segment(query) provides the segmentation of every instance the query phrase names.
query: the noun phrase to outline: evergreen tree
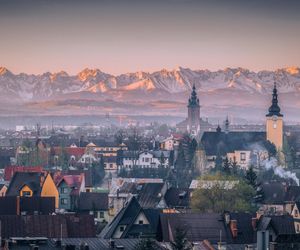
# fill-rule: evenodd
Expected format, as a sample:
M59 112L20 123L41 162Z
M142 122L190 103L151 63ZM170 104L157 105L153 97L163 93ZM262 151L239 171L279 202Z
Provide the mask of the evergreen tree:
M275 157L277 153L277 151L276 147L273 143L268 140L264 142L264 146L268 152L269 160L271 157Z
M157 248L157 247L154 240L149 238L145 239L144 239L140 241L134 249L137 250L156 250Z
M192 250L192 246L191 245L188 241L186 237L186 230L185 230L181 228L176 228L175 231L175 237L173 242L171 242L171 244L172 250Z
M245 177L246 181L247 184L252 186L254 189L256 186L256 182L257 176L253 169L253 166L250 166L248 170L247 169Z
M228 158L229 157L226 157L223 162L223 172L228 175L230 175L231 171L230 168L230 164Z
M237 176L239 171L238 170L238 166L236 161L234 157L234 161L232 162L231 163L232 174L236 176Z

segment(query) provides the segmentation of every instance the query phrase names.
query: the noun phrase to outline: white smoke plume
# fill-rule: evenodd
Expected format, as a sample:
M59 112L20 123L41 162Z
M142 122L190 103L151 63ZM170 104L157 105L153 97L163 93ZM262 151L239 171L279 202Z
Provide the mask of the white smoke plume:
M272 157L270 160L266 160L262 162L262 166L264 166L266 170L267 170L273 169L275 175L279 176L285 179L290 179L294 180L297 184L299 187L299 180L296 175L297 174L290 172L292 171L285 170L284 167L280 166L279 167L276 159Z

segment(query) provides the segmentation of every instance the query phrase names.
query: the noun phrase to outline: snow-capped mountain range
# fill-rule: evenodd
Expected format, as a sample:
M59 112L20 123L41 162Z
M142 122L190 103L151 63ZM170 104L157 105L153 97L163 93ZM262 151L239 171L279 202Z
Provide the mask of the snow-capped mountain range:
M241 68L227 68L223 70L216 71L202 70L194 70L179 67L173 70L163 70L151 73L145 72L139 72L123 74L116 76L105 73L98 69L85 69L76 75L70 75L63 71L56 73L47 72L39 75L25 74L26 73L15 74L3 67L0 67L0 95L2 102L17 103L24 103L31 108L34 106L44 104L43 107L56 106L58 101L61 106L88 106L93 105L99 108L105 103L107 109L111 101L112 108L123 103L130 106L138 102L138 106L144 105L150 103L155 106L160 107L175 102L184 104L193 84L195 84L200 97L201 104L205 106L211 106L213 98L225 99L219 103L220 100L215 100L217 105L228 105L232 100L232 94L236 96L238 105L246 102L249 106L253 98L269 95L275 80L280 93L294 95L300 93L300 68L294 67L285 68L272 71L263 71L255 72ZM300 105L299 102L295 106Z

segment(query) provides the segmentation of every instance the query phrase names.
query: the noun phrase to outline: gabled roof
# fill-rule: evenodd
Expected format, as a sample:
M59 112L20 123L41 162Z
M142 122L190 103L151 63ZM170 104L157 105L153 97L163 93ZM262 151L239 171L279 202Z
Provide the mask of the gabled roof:
M288 185L286 194L285 199L287 201L300 201L300 186L289 186Z
M37 172L42 173L44 171L42 166L6 166L4 170L4 180L6 181L10 181L14 174L14 173L19 172Z
M58 187L60 186L62 182L65 182L68 187L72 189L71 195L79 195L81 186L83 185L84 179L84 174L79 174L81 175L66 175L62 176L62 177L58 183L57 186Z
M100 237L106 239L113 238L115 232L119 224L120 225L128 225L132 224L137 216L141 210L141 207L135 197L132 197L125 205L108 225L104 228L100 234Z
M291 215L280 215L278 216L261 216L258 222L257 229L258 230L268 230L271 226L277 235L291 235L296 234L295 230L294 221Z
M262 188L264 195L264 199L263 203L266 204L283 204L286 200L286 194L285 185L279 182L271 182L269 183L264 183L262 184Z
M186 188L178 188L172 187L168 189L165 195L165 199L166 203L169 208L182 208L180 207L188 208L190 205L190 189Z
M33 191L33 195L40 195L45 178L46 180L46 176L44 173L34 172L16 172L13 177L9 185L8 189L6 193L6 196L18 196L21 189L26 185Z
M90 211L97 210L95 211L104 210L108 210L108 193L100 193L86 192L82 192L79 197L78 208L79 211Z
M218 155L216 154L224 155L229 152L233 152L236 150L248 150L252 149L253 144L260 144L266 140L266 132L227 132L229 133L222 132L215 132L204 132L204 133L201 139L201 143L207 155Z
M142 190L138 191L138 201L143 208L156 208L159 203L163 197L162 190L164 186L164 183L146 183L144 184L143 184L141 189Z
M121 238L130 238L134 237L136 238L142 235L147 236L155 236L159 217L160 210L152 209L143 209L139 204L136 198L133 196L128 202L120 211L115 217L112 222L105 227L99 236L106 239L113 238L115 232L119 225L125 225L127 226L125 230L121 236ZM134 224L137 217L142 212L146 217L149 223L150 224L142 224L144 225Z

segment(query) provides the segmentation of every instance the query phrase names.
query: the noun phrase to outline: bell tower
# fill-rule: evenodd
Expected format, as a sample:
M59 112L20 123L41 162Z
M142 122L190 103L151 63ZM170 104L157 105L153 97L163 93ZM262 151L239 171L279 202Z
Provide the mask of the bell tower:
M195 85L193 85L192 91L188 103L188 111L187 128L188 134L189 132L192 136L196 136L199 135L200 131L200 109L199 100L197 96Z
M274 83L274 85L272 97L272 104L269 109L269 113L266 116L266 131L267 139L275 145L277 149L282 149L283 143L283 116L280 112L280 108L278 104L278 96L277 92L276 83Z

